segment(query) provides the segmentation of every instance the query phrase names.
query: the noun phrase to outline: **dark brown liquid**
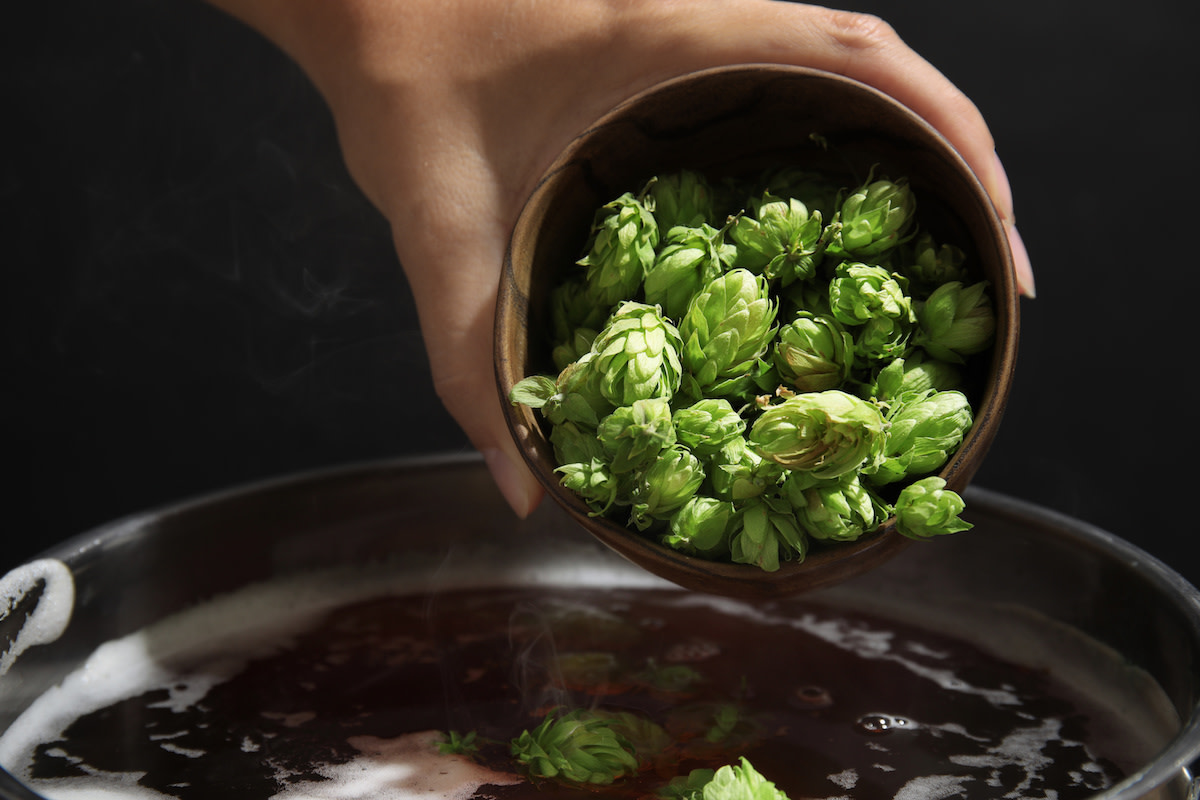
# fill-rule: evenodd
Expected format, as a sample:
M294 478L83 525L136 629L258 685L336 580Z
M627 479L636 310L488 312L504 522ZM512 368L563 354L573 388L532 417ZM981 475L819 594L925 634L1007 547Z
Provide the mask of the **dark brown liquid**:
M349 763L360 754L348 740L362 735L389 739L432 729L476 732L486 741L477 758L498 771L515 772L506 744L556 706L593 706L642 713L669 730L674 741L639 776L589 791L629 799L652 794L669 778L697 767L714 768L743 756L792 798L892 798L914 791L921 778L928 797L1041 797L1052 789L1061 800L1088 796L1124 777L1116 764L1121 744L1093 742L1089 709L1056 684L1055 676L997 660L960 641L867 615L796 601L766 605L722 605L674 591L620 589L567 591L477 590L429 597L387 597L343 606L270 656L258 658L193 702L173 702L171 689L154 689L76 719L59 739L37 746L28 778L51 779L95 772L142 773L140 785L184 799L264 800L298 782L322 781L321 765ZM581 789L540 781L481 789L479 794L504 800L578 796ZM171 664L180 676L179 690L208 663ZM689 684L684 665L700 677Z

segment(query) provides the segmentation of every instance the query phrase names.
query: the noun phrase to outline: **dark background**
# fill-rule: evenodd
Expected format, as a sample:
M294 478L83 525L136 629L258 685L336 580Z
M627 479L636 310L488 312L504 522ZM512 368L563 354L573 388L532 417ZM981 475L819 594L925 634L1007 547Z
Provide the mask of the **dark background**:
M258 36L193 0L47 0L9 5L0 32L0 236L4 294L3 452L12 468L4 484L3 569L51 544L120 516L253 480L353 461L469 448L434 396L409 294L393 256L386 226L345 175L326 110L298 70ZM969 5L958 0L888 1L853 5L878 14L976 101L990 122L1014 188L1019 225L1035 265L1039 299L1024 302L1019 374L1002 430L976 483L1090 521L1139 545L1199 584L1193 455L1196 448L1197 193L1198 49L1189 1L1147 0L1135 4L1043 0Z

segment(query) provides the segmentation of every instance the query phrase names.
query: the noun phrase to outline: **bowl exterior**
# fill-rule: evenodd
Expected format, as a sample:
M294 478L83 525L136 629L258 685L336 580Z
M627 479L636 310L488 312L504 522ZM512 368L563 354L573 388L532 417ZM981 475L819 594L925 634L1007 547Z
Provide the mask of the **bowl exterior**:
M548 292L581 255L596 209L625 191L634 190L654 175L688 167L718 178L771 166L792 165L824 170L860 183L869 174L907 177L917 198L921 225L943 241L960 242L977 271L991 283L997 318L996 342L990 362L981 359L972 378L975 421L960 449L940 472L950 489L963 490L977 471L997 431L1012 380L1018 333L1017 293L1011 255L1001 222L983 187L952 146L917 115L884 94L848 78L810 69L767 65L750 65L697 72L659 85L617 107L582 134L559 156L533 192L515 227L499 288L495 336L496 379L509 426L529 465L552 498L619 552L644 558L645 544L619 524L594 520L585 504L556 480L554 452L536 412L507 400L514 383L531 374L554 374L544 333ZM789 593L840 581L868 564L890 559L907 542L889 526L854 543L810 554L802 565L786 565L761 580L763 594ZM653 544L664 567L687 587L709 591L744 593L744 566L706 562ZM858 563L834 565L850 556Z

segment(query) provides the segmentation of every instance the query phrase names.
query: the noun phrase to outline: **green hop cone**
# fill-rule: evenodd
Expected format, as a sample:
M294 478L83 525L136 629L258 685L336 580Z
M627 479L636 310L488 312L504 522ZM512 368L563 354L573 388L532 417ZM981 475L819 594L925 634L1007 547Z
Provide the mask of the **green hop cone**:
M763 177L761 184L767 193L777 197L796 198L802 201L811 213L817 213L825 220L832 220L841 205L839 200L842 190L842 185L825 173L792 166L769 170Z
M741 757L740 764L722 766L716 770L711 779L702 788L699 800L788 800L787 795L754 769L751 764L745 757Z
M893 511L896 518L896 528L901 534L914 539L926 539L968 530L974 526L958 518L965 508L965 503L958 494L945 488L945 481L938 476L931 476L915 482L904 488L897 499Z
M674 777L654 795L661 800L703 800L703 788L712 781L715 771L708 768L698 768L692 770L685 776L681 775Z
M909 264L905 271L914 281L927 286L935 286L952 281L961 281L966 276L963 267L966 253L960 248L951 244L937 244L929 232L921 232L912 242Z
M781 403L767 407L753 423L748 438L750 445L759 455L786 468L811 472L816 478L834 478L864 467L872 467L882 458L886 426L882 413L875 404L839 390L795 394Z
M911 395L925 394L933 390L940 391L958 390L962 385L962 374L955 365L927 356L919 349L905 357L894 359L878 370L868 389L869 396L882 401L899 400Z
M653 261L659 240L659 227L653 215L641 198L626 193L599 209L593 224L587 253L577 263L585 267L588 295L597 306L606 310L622 301L636 296Z
M749 445L745 438L738 435L712 456L708 469L708 477L715 496L725 501L736 502L759 496L775 487L779 482L784 471L780 465L759 455Z
M644 286L646 303L659 305L668 318L679 320L686 311L693 297L729 267L734 255L734 247L724 242L725 231L703 223L698 227L675 227L670 230L645 277Z
M602 416L611 412L612 406L599 392L597 377L590 365L591 356L589 355L565 367L556 379L541 375L530 376L519 381L510 392L510 402L538 409L545 418L556 426L566 422L575 422L594 429Z
M661 397L635 401L631 406L621 406L599 422L596 435L604 450L613 473L623 473L648 465L656 459L663 449L675 444L676 436L669 402Z
M935 358L954 363L965 363L965 356L981 352L992 344L997 323L985 280L966 287L959 281L951 281L940 286L921 304L917 316L921 329L914 342Z
M736 247L735 265L785 285L812 277L824 251L825 243L821 236L824 228L820 212L812 211L799 199L784 199L765 193L761 198L751 202L750 214L740 216L732 224L730 236Z
M702 174L691 170L682 170L677 172L659 176L652 181L645 192L653 203L653 212L661 231L669 231L677 226L696 227L715 219L715 194L713 188Z
M756 566L767 572L776 572L783 560L802 561L807 553L808 546L806 537L788 503L780 498L763 494L744 503L731 531L729 546L731 560L736 563Z
M733 408L727 399L719 398L706 398L674 412L673 421L677 438L700 457L711 457L727 444L745 433L747 423Z
M880 363L886 363L910 354L914 327L914 322L908 317L892 318L880 316L871 319L854 329L853 344L854 366L868 369Z
M790 322L779 329L774 348L774 364L782 381L799 392L817 392L841 387L848 378L853 364L853 339L837 320L830 316L801 311Z
M664 519L694 496L704 482L705 472L702 462L686 448L677 444L660 452L657 459L635 478L631 489L632 503L631 521L638 530L644 531L657 519Z
M835 541L854 541L864 534L876 530L888 516L886 510L861 483L857 473L850 473L831 480L816 480L809 473L791 472L785 480L781 492L791 505L797 520L804 531L815 539Z
M595 709L588 712L590 716L607 721L612 731L619 737L628 742L630 751L638 758L639 768L651 766L657 758L663 757L673 743L671 737L661 726L642 715L627 711L611 711L603 709Z
M560 344L571 340L578 328L600 329L609 313L611 304L598 305L590 295L583 280L567 280L551 290L549 297L552 342Z
M851 326L861 326L876 317L893 320L916 321L911 301L898 277L882 267L849 260L838 265L828 288L830 313L842 323Z
M893 483L912 476L926 474L939 469L959 446L973 422L972 408L965 395L957 391L935 391L922 395L907 395L888 415L889 426L885 438L885 457L879 464L867 471L871 481L878 485Z
M670 516L668 532L662 536L662 543L671 548L687 554L713 558L728 552L727 533L735 512L733 503L696 494Z
M569 421L575 422L593 429L602 417L612 411L613 405L601 392L601 376L594 365L595 357L593 353L589 353L564 367L555 380L555 392L544 404L541 412L554 425Z
M843 201L834 221L829 249L832 253L861 259L878 257L904 241L915 217L916 201L905 179L895 180L870 180L849 194Z
M565 421L552 426L549 439L555 453L556 462L561 465L568 464L589 463L594 460L604 463L608 457L603 446L597 438L594 429L583 427L571 421Z
M554 470L560 475L561 484L584 500L591 509L594 515L601 515L607 512L618 500L622 495L622 487L619 477L612 472L607 463L600 459L594 458L588 461L562 464Z
M592 367L599 375L599 393L615 406L629 405L638 400L654 398L670 399L679 388L682 372L679 354L683 346L679 332L671 322L664 318L657 307L630 301L619 306L593 343Z
M511 753L517 762L525 767L535 777L556 779L573 784L607 785L622 777L636 774L639 764L629 741L615 731L612 719L581 709L560 714L552 711L534 731L524 731L511 742Z
M750 373L770 345L775 332L776 304L772 301L765 279L743 269L734 269L710 282L693 300L680 324L679 333L684 342L682 361L697 394L701 396L732 396L745 392L752 382Z
M560 371L590 352L593 343L597 334L597 330L587 327L579 327L574 330L572 334L552 349L552 359L555 365Z

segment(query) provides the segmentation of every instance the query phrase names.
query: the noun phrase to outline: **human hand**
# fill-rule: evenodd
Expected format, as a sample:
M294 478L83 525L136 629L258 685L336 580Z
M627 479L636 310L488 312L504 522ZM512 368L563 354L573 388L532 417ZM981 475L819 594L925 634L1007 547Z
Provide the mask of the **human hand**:
M990 194L1010 236L1021 291L1034 295L1031 266L1013 223L1012 196L988 128L976 107L930 64L905 45L888 25L875 17L776 0L458 0L212 0L274 41L305 70L331 107L348 169L363 191L390 222L397 254L413 291L434 380L440 398L485 459L498 486L518 516L533 511L543 494L507 432L492 369L492 331L498 282L508 238L525 199L555 155L587 125L626 98L661 81L704 67L761 62L808 66L850 76L887 93L924 117L958 149Z

